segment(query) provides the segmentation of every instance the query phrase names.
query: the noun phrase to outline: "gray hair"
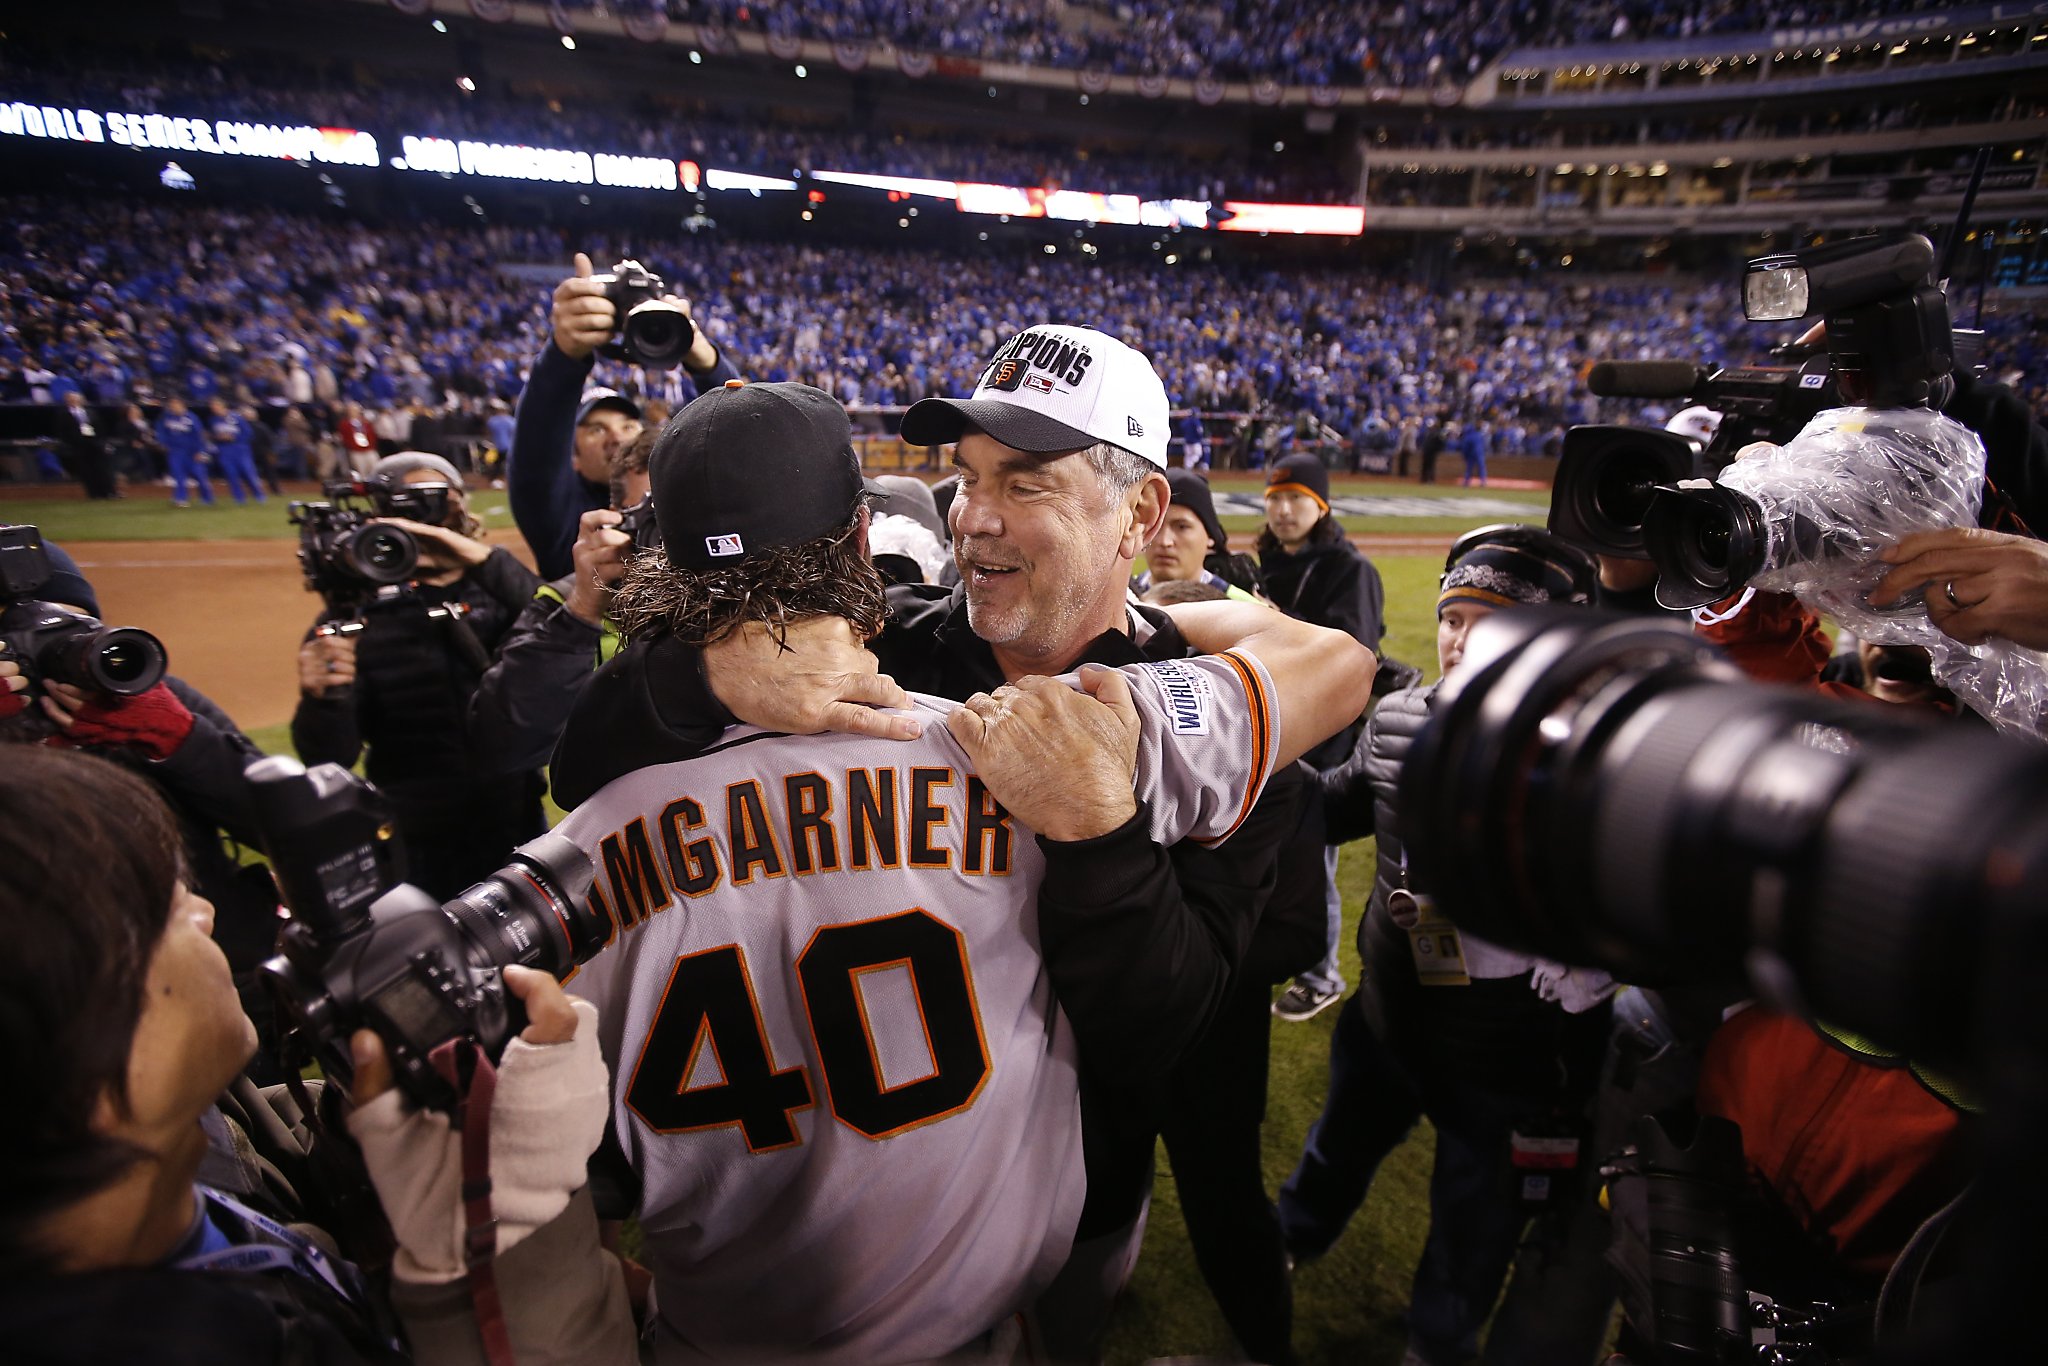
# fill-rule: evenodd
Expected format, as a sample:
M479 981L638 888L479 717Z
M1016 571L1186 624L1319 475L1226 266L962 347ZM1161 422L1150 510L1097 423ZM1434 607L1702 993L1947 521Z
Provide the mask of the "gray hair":
M1107 442L1099 442L1080 451L1108 490L1112 502L1160 469L1150 461L1123 448Z

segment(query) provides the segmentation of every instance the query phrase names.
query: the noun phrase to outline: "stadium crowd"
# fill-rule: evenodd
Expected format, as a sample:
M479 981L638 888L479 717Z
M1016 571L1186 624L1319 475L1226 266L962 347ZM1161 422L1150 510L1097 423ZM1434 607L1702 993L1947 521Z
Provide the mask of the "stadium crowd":
M1158 360L1182 402L1195 407L1309 416L1349 436L1375 416L1382 422L1461 409L1520 430L1502 448L1540 450L1544 429L1594 411L1574 389L1583 364L1602 357L1723 354L1730 296L1723 288L1676 294L1643 286L1580 288L1562 310L1547 289L1477 286L1440 297L1410 283L1340 274L1190 265L1133 271L1099 268L1079 258L1033 260L1020 270L1012 259L709 241L568 243L551 230L372 229L267 212L39 200L0 238L0 264L16 284L0 302L0 391L9 401L56 401L72 386L101 406L180 395L202 405L217 393L265 406L356 403L372 413L513 400L545 333L545 297L530 284L500 276L502 266L561 261L575 245L606 259L632 250L675 285L745 373L815 383L851 405L900 406L970 381L991 341L1027 316L1055 315L1084 296ZM606 361L597 379L682 402L687 379L639 375ZM938 331L909 325L931 315L945 320Z
M887 41L900 47L998 61L1183 77L1266 78L1308 86L1381 84L1414 86L1468 81L1497 55L1514 48L1758 32L1780 24L1808 24L1933 8L1926 0L1881 0L1874 5L1825 0L1786 4L1760 0L1615 0L1576 6L1525 0L1504 7L1464 0L1404 0L1390 5L1330 6L1295 0L1225 0L1213 5L1188 5L1169 0L1114 0L1069 6L1057 0L996 7L946 0L900 5L853 0L801 5L742 0L671 0L672 12L701 22L832 41ZM1088 24L1062 24L1059 16L1070 9L1100 17Z
M489 419L513 402L546 335L545 292L502 269L557 264L579 247L603 262L631 253L671 281L743 374L815 384L854 408L895 408L970 384L992 342L1031 316L1061 316L1081 301L1155 359L1179 405L1262 418L1257 445L1225 447L1246 463L1263 464L1280 441L1327 441L1336 464L1399 448L1450 422L1482 430L1488 450L1510 455L1554 453L1563 426L1630 415L1583 392L1582 372L1595 359L1685 358L1709 364L1754 358L1777 338L1743 324L1730 286L1604 282L1568 286L1475 280L1439 293L1396 277L1193 263L1128 270L1073 255L1028 259L726 241L568 240L552 229L377 228L269 212L37 199L0 234L0 266L15 284L0 300L0 401L58 403L72 387L105 409L181 396L201 410L217 395L267 415L288 472L335 465L342 423L362 423L387 452L429 434L486 436ZM2042 408L2043 333L2029 312L1992 316L1989 370ZM600 360L594 381L675 406L695 395L689 378Z

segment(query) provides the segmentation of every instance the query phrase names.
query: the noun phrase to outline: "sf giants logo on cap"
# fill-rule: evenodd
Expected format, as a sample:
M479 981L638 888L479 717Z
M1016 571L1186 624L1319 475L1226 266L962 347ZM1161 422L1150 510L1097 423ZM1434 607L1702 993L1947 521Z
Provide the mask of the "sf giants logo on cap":
M1022 387L1046 393L1053 393L1055 380L1070 386L1081 385L1095 357L1085 347L1056 334L1028 331L1020 334L993 360L983 374L980 388L1002 392L1013 392Z
M736 534L723 535L706 537L707 553L713 557L725 557L738 556L744 553L742 538Z

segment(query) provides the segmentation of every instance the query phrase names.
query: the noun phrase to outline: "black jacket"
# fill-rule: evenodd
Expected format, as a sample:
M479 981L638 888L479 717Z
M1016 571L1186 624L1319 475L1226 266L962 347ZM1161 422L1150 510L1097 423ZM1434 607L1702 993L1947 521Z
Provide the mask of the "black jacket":
M1384 587L1377 568L1351 545L1346 532L1333 516L1324 517L1297 552L1284 551L1270 530L1261 533L1259 544L1260 568L1269 599L1289 615L1318 626L1345 631L1377 655L1383 635ZM1313 748L1305 758L1312 766L1325 767L1338 763L1350 752L1358 734L1357 723Z
M422 839L502 843L497 855L543 830L540 775L529 772L522 781L509 781L474 748L467 734L467 706L495 651L538 585L535 575L501 548L451 586L417 588L411 596L369 609L357 646L357 682L338 697L301 697L292 719L292 741L304 762L352 765L367 746L366 774L393 801L403 831L416 854ZM452 602L464 603L470 611L459 623L431 619L429 609ZM348 615L329 608L315 626Z
M243 866L237 846L255 846L254 798L242 774L248 765L265 756L217 705L179 677L167 676L163 682L194 716L193 728L169 758L155 762L118 747L89 748L143 777L163 796L178 821L190 877L196 890L216 906L216 937L237 973L251 969L273 951L277 926L275 890L262 866Z
M1276 879L1277 852L1297 828L1308 786L1295 765L1276 774L1244 826L1224 845L1209 849L1188 841L1164 850L1146 838L1143 813L1110 835L1069 843L1039 840L1047 862L1038 900L1041 944L1057 997L1075 1030L1080 1059L1090 1194L1079 1237L1107 1232L1133 1217L1148 1189L1158 1090L1166 1073L1205 1029L1223 1000ZM577 805L615 777L648 765L689 759L734 721L709 691L699 650L660 639L632 643L595 675L571 715L551 769L557 803ZM969 628L963 590L903 584L889 589L891 621L871 644L885 671L906 687L942 696L965 697L1006 681L988 645ZM1142 647L1120 631L1100 635L1075 661L1112 665L1185 656L1191 650L1165 615L1141 608L1154 631Z
M487 770L506 773L537 769L547 764L574 703L596 668L603 631L568 611L564 601L571 585L566 577L542 588L523 608L469 702L468 725L472 747Z

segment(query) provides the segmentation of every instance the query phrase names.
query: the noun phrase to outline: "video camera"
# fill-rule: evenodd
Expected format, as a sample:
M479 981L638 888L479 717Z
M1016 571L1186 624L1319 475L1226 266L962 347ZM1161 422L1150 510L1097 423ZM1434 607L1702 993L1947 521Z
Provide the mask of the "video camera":
M115 696L135 696L150 690L163 678L167 665L166 649L152 633L134 627L110 627L74 608L35 597L51 578L54 568L35 525L0 525L0 647L4 647L4 657L19 664L32 686L52 681Z
M403 879L404 863L390 804L372 785L332 763L307 770L290 757L274 756L248 766L259 837L292 918L281 934L281 953L260 968L279 1005L294 1058L317 1058L332 1076L351 1073L349 1034L366 1026L383 1036L400 1086L420 1105L447 1111L455 1101L454 1087L434 1069L434 1054L443 1044L469 1036L494 1060L525 1024L520 1004L504 987L501 968L518 964L563 976L611 942L612 922L589 896L594 871L587 857L565 836L550 832L514 850L507 865L443 905Z
M616 337L598 348L603 356L651 368L668 369L680 364L695 339L695 327L687 312L662 298L669 291L665 281L632 259L619 261L608 273L589 277L604 287L605 296L613 305L619 320Z
M1856 548L1819 508L1783 500L1776 506L1717 479L1743 447L1758 440L1786 447L1824 411L1850 404L1881 411L1939 409L1960 350L1971 355L1978 335L1952 329L1930 241L1919 234L1894 232L1750 260L1744 280L1744 314L1753 321L1785 321L1820 314L1825 321L1826 364L1815 355L1796 367L1701 368L1682 362L1601 363L1588 374L1589 388L1605 397L1682 397L1724 413L1722 425L1705 449L1674 433L1615 426L1578 427L1567 433L1553 504L1551 530L1603 555L1652 559L1659 569L1657 599L1672 609L1703 605L1728 595L1762 572ZM1895 418L1857 447L1866 458L1923 444L1920 423ZM1867 473L1873 481L1904 479L1903 498L1931 473L1910 458Z
M432 489L403 488L390 493L359 481L329 482L322 487L329 501L291 502L288 517L300 530L298 557L307 587L339 610L363 602L383 588L412 579L419 562L419 544L407 530L373 521L374 516L393 515L438 523L446 512L445 493L437 515L428 496Z

